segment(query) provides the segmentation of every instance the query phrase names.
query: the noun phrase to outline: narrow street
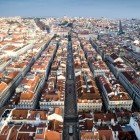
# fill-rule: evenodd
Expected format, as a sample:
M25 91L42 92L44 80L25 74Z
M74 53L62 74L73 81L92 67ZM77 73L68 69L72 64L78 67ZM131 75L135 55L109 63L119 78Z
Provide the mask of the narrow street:
M75 83L75 81L74 67L73 62L74 64L73 58L73 53L72 44L71 35L70 33L68 37L68 41L67 52L68 52L67 57L67 68L66 73L67 71L65 90L65 103L64 113L63 136L63 140L79 140L79 136L78 121L77 104L76 90Z

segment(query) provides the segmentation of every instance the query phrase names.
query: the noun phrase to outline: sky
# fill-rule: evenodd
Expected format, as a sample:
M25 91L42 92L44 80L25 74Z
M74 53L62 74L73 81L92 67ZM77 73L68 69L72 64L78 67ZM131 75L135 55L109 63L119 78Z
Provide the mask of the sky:
M98 18L102 17L111 18L140 18L140 0L0 0L0 16L3 17L15 16L30 17L57 17L68 16L72 17L76 16L81 17L93 17Z

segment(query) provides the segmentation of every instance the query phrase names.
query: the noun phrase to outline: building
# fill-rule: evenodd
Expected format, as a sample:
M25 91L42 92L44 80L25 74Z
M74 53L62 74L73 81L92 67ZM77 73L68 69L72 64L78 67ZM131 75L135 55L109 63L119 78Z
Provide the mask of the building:
M119 79L121 83L125 88L126 89L133 100L137 105L140 109L139 98L140 100L140 86L139 79L139 75L138 75L133 71L123 71L125 72L121 72L119 76Z
M77 72L75 76L76 76L76 86L78 97L78 110L101 110L102 106L102 102L101 97L95 82L92 78L93 78L92 74L88 71L89 72L83 71L79 71L81 72Z
M60 107L64 108L64 98L65 90L66 72L66 66L67 52L66 48L65 43L63 44L62 42L62 44L58 49L55 57L53 62L52 63L49 76L48 77L47 81L44 86L41 93L41 100L39 102L40 108L43 109L47 109L51 107Z
M138 140L140 139L140 114L139 113L135 113L131 116L130 121L130 123L129 124L135 132L136 136L137 136Z
M118 81L109 74L107 78L107 76L99 76L97 77L100 87L102 91L102 94L105 105L107 110L118 108L120 109L123 108L130 110L131 110L133 103L133 101L129 95L125 90L119 83Z
M122 25L121 19L119 22L119 26L118 35L121 35L125 33L123 30Z

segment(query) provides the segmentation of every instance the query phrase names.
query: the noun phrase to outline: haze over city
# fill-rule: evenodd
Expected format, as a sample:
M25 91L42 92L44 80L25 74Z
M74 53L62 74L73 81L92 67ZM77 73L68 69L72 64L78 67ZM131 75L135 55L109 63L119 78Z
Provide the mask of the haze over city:
M0 0L0 140L140 140L140 14L140 0L46 0Z
M0 0L0 16L18 16L27 17L31 16L42 17L61 17L65 15L68 16L72 17L76 16L91 17L95 17L120 18L139 18L140 16L140 7L139 9L140 1L138 0Z

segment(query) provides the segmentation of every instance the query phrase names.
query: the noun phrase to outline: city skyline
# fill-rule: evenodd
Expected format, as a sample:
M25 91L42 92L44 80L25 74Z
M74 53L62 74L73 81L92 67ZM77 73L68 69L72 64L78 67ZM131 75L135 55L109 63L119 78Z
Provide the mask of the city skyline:
M0 0L0 140L140 140L140 47L140 8L139 10L140 0L133 1L127 0L63 0Z

